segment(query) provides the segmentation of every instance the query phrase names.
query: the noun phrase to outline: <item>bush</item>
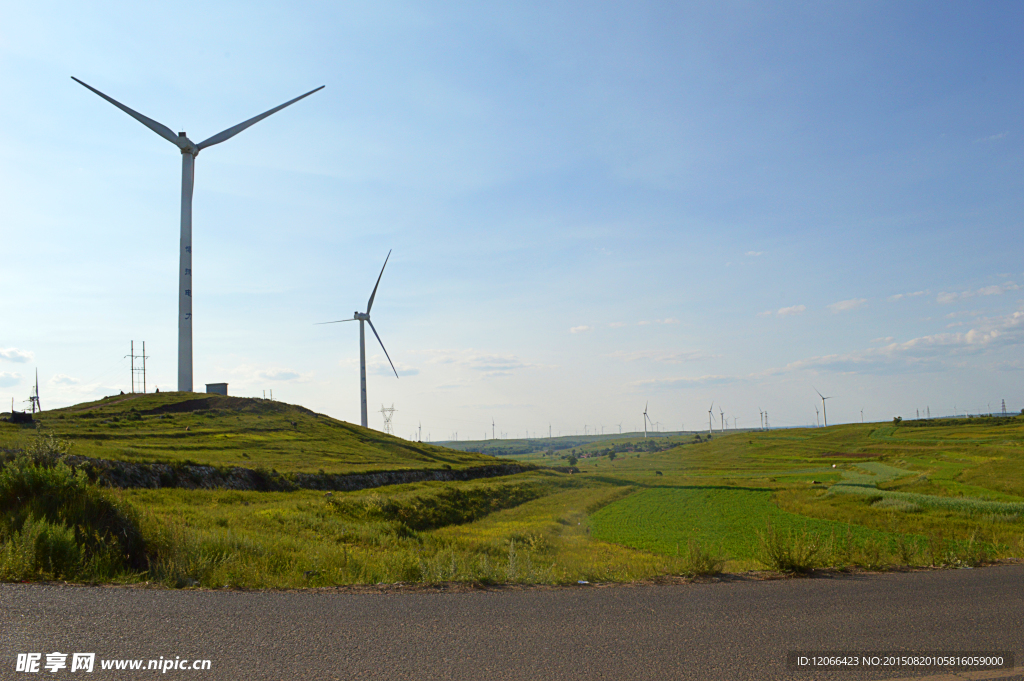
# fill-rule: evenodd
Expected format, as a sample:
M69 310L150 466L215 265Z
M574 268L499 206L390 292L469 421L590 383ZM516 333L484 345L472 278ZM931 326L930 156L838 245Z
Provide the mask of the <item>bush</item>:
M67 579L114 578L118 573L145 569L146 563L143 543L132 514L89 483L83 471L73 471L63 463L48 465L23 457L5 465L0 471L0 579L27 579L32 578Z
M755 550L755 559L770 569L788 573L805 573L811 571L818 564L820 549L818 538L805 530L800 532L789 531L784 535L776 531L769 520L764 532L757 532L758 544Z
M713 576L721 573L724 567L725 559L718 551L705 550L696 540L691 538L688 543L687 551L682 560L682 568L681 573L687 576Z

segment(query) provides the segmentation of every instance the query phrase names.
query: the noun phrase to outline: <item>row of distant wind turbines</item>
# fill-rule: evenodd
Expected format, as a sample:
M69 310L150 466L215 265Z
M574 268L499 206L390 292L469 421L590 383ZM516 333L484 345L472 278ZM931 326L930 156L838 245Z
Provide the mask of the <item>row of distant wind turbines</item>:
M76 78L71 78L134 118L154 132L178 147L182 155L181 207L179 270L178 342L178 391L189 392L193 390L192 307L193 290L192 281L192 203L194 183L194 162L200 151L225 141L258 122L326 87L321 86L221 132L197 144L191 141L184 132L176 134L165 126L135 111ZM364 323L368 323L385 353L397 378L398 374L379 336L370 319L370 312L384 269L390 256L390 250L364 312L354 312L354 318L332 321L323 324L351 321L360 321L360 357L361 425L367 428L368 422Z
M826 400L831 399L833 396L823 396L815 387L815 391L822 401L822 413L824 420L824 426L827 427L827 423ZM648 414L649 401L645 406L643 414L644 436L646 439L648 433L647 428L648 423L655 424L651 420ZM759 408L761 427L762 430L769 430L768 412ZM709 426L708 431L710 435L713 431L713 411L714 403L713 400L708 410ZM722 432L726 431L726 423L723 411L720 406L720 419ZM819 413L815 406L816 420ZM863 408L861 414L863 421Z

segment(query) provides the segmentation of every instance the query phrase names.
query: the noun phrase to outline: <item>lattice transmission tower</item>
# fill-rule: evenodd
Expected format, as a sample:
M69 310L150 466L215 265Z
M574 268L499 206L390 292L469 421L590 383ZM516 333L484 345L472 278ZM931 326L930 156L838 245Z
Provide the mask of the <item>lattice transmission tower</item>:
M394 435L392 422L393 414L396 410L393 404L390 408L384 407L383 404L381 410L384 422L384 433Z

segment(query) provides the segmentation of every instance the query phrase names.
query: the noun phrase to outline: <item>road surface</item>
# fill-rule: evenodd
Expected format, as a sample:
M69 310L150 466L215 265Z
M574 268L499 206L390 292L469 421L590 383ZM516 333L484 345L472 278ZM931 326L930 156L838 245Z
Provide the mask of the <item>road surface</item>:
M322 679L588 680L593 679L921 679L1024 678L1024 565L974 569L762 581L740 578L701 584L372 593L203 591L20 584L0 584L0 679ZM1018 670L945 672L937 668L859 667L830 671L795 671L786 664L790 650L864 654L899 650L911 654L967 651L1013 653ZM148 660L209 660L209 670L146 670ZM95 653L94 672L69 671L74 652ZM100 669L101 661L142 659L141 671ZM17 672L17 657L39 652L39 672ZM53 673L42 667L54 651L68 655L65 668Z

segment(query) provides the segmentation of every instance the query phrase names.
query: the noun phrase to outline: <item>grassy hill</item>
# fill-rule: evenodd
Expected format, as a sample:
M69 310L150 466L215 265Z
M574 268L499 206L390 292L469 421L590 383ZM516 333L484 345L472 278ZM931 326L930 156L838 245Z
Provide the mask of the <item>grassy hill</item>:
M42 470L20 460L0 466L0 579L52 579L159 582L175 586L301 587L359 583L455 581L573 583L577 580L624 581L727 570L979 565L993 559L1024 559L1024 416L863 424L707 435L687 433L647 439L634 436L566 441L561 449L525 443L506 458L551 466L483 480L431 480L352 491L241 491L226 489L103 489L58 467ZM41 414L39 428L0 422L0 450L26 449L48 432L73 441L73 454L136 462L185 461L249 467L273 467L283 472L352 472L473 466L497 461L481 454L401 440L278 402L193 394L122 395ZM491 441L495 451L517 442ZM568 454L578 458L575 468L567 467Z
M408 441L312 412L302 407L269 400L193 393L166 392L162 393L120 395L36 415L36 428L0 422L0 448L24 449L41 433L52 433L73 442L72 454L112 460L167 463L188 462L220 466L265 467L283 472L338 473L450 467L456 469L494 463L493 458L470 452L460 452L429 444Z

